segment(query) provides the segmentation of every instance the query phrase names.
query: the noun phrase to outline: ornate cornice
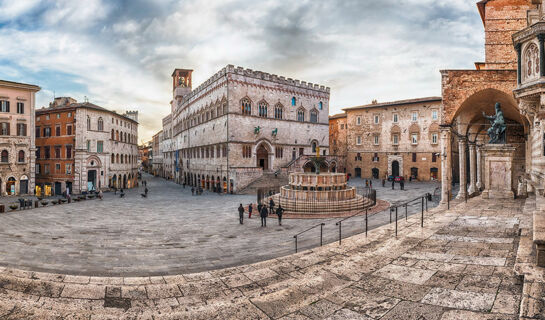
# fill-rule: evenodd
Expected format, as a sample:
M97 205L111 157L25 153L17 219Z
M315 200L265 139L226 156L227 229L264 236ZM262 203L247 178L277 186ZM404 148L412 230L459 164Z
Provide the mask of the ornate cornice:
M522 30L517 32L512 35L513 44L516 45L525 42L530 39L537 36L537 37L544 36L545 36L545 23L544 21L540 21Z

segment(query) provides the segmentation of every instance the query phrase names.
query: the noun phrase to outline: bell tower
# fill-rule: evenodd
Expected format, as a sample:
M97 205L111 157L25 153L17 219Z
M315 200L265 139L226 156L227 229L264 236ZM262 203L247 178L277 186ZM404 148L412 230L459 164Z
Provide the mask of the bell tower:
M191 92L192 88L192 71L194 70L188 69L180 69L176 68L172 74L173 82L173 99L178 100L176 101L181 101L182 97L186 95Z

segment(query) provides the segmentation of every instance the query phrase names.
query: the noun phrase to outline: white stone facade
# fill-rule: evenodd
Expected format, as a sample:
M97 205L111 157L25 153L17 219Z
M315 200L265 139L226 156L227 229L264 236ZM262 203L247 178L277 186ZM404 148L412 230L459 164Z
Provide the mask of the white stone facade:
M35 93L41 89L37 86L0 80L0 152L1 156L0 161L0 196L10 195L29 194L34 194L35 178L35 138L34 134L35 126Z
M75 170L74 192L88 191L92 189L97 190L116 187L121 188L131 188L136 186L138 167L138 149L137 145L138 137L138 123L130 118L91 104L84 104L76 110Z
M329 145L328 126L329 100L329 88L261 72L228 65L194 90L190 90L191 70L176 69L173 75L174 88L172 106L172 136L171 149L162 153L169 152L173 158L172 175L176 181L206 188L220 187L223 192L236 192L266 172L278 171L301 155L314 154L318 148L321 154L328 154Z

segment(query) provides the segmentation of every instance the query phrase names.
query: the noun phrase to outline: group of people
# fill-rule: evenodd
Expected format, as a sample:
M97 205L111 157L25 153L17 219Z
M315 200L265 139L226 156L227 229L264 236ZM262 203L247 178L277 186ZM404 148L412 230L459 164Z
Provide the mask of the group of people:
M259 213L261 220L261 227L267 227L266 222L268 215L276 213L278 220L278 224L282 226L282 218L284 210L280 204L275 210L275 204L272 198L269 201L269 206L264 203L259 203L257 207L257 212ZM239 216L239 224L243 224L245 209L241 202L238 208ZM250 203L248 207L248 218L252 218L251 217L253 210L253 204Z
M191 190L192 195L202 195L203 191L203 188L199 187L195 188L196 187L192 187Z

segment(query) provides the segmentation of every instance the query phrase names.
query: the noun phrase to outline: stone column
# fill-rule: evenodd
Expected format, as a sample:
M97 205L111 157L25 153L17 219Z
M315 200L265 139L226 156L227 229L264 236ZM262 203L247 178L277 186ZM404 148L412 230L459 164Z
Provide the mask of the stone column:
M478 147L476 149L476 186L477 190L481 190L482 186L483 188L482 177L482 154L481 149L482 148Z
M521 66L522 61L521 54L521 44L519 43L520 44L516 44L515 47L517 54L517 84L521 85L521 75L522 71Z
M469 144L469 148L470 172L470 178L468 191L469 195L473 194L477 191L476 186L476 146L474 142L470 142Z
M441 185L442 189L441 198L441 203L447 203L447 200L450 194L452 177L451 176L452 172L451 161L451 147L450 143L451 139L451 128L447 126L441 128L441 152L440 156L441 160Z
M466 139L460 136L459 141L459 177L459 181L460 185L458 194L457 199L464 199L467 193L466 160L466 151L465 151L467 143Z

